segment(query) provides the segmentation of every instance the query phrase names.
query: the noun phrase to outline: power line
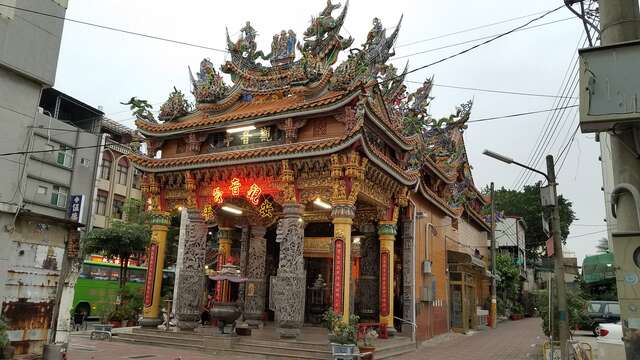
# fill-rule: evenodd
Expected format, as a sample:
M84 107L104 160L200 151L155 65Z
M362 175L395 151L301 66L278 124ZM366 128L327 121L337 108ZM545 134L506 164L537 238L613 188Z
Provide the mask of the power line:
M546 109L542 110L526 112L506 115L493 117L483 118L466 121L468 123L482 122L496 120L500 119L516 117L528 115L541 113L555 111L562 109L577 107L579 105L571 105L566 107Z
M525 18L544 13L544 11L533 13L530 14L512 18L503 20L496 22L465 29L457 31L450 33L440 35L433 37L415 41L408 43L397 45L396 48L404 47L416 44L430 41L450 36L459 34L492 26Z
M452 44L430 49L425 50L404 55L396 56L392 57L392 59L397 60L427 53L444 49L478 41L492 38L500 33L481 37ZM573 19L575 17L570 17L561 19L524 28L519 28L516 30L510 31L513 32L528 30L533 29L552 24Z
M558 125L554 121L559 113L554 112L549 115L538 137L536 144L527 161L527 165L530 167L535 167L543 156L550 138L553 136L553 129ZM574 77L577 80L577 63L578 65L577 50L580 45L580 41L579 41L573 56L566 71L561 84L559 94L563 95L570 94L569 90L572 86ZM515 189L520 189L532 177L532 172L525 169L522 169L514 186ZM554 102L556 107L566 105L568 101L563 102L560 98ZM578 86L576 81L574 86ZM585 36L581 36L581 40Z
M601 231L597 231L583 234L572 236L567 237L566 239L568 239L582 237L590 235L591 235L597 234L609 231L607 230L599 230Z
M225 53L229 51L206 46L183 41L175 40L153 35L136 32L104 25L97 24L89 22L46 13L20 7L4 4L0 4L0 6L48 17L54 18L60 20L94 27L123 33L147 38L162 41L198 48Z
M479 88L458 86L454 85L447 85L439 83L434 83L433 86L440 87L457 89L477 91L493 93L514 95L529 96L537 97L554 98L558 98L561 97L557 95L543 94L527 92L522 92L502 90L498 90ZM410 80L405 80L405 82L419 84L423 84L423 82ZM573 99L578 99L574 97Z
M563 5L551 10L550 10L539 16L525 23L510 30L493 37L483 42L470 47L463 50L440 59L413 69L380 81L376 81L365 87L370 87L388 82L403 77L407 75L446 61L467 53L475 49L499 39L527 26L536 21L541 19L550 14L564 7Z
M55 149L39 150L25 151L21 151L5 153L0 153L0 156L4 156L23 155L28 154L43 153L56 152L62 150L75 150L101 147L104 145L92 145L88 146L67 147ZM118 143L123 146L128 147L131 143L126 144ZM129 148L131 151L135 151L133 149Z

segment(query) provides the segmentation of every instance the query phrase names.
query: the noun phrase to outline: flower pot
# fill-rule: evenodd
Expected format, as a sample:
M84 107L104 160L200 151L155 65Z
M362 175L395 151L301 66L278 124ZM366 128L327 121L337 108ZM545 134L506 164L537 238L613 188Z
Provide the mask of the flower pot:
M117 328L122 326L122 322L121 321L111 320L109 322L112 326L113 328Z
M358 347L361 354L365 354L362 357L362 359L373 359L373 354L375 350L375 347L373 346L360 346Z
M349 355L356 354L358 348L356 344L345 344L331 343L332 354L335 355Z

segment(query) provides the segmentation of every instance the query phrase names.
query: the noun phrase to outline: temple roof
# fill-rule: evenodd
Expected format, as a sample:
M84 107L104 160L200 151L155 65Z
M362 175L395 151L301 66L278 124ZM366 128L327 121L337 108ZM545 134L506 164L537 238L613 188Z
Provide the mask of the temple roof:
M298 113L302 111L319 108L336 103L344 99L350 99L355 94L350 94L344 91L329 91L319 97L314 99L305 99L305 97L300 95L294 95L272 98L266 98L261 100L243 101L239 101L226 111L219 114L211 114L199 111L184 117L179 121L160 124L153 124L140 119L136 120L136 124L143 133L148 135L175 132L181 132L188 129L191 130L214 126L220 124L227 126L239 120L245 120L258 119L263 120L272 115L278 115L278 118L283 117L287 117L294 113Z

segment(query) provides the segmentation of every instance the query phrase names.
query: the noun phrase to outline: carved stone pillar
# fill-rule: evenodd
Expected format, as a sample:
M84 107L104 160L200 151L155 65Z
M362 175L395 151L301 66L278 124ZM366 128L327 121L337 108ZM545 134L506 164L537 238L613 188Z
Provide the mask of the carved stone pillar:
M415 261L413 257L414 235L413 230L413 219L405 219L402 223L403 259L402 269L403 273L403 282L402 286L403 292L403 312L402 317L407 320L415 323L414 304L415 302L415 290L413 280L413 273L415 270ZM407 333L412 335L414 328L411 324L403 323L402 326L403 337Z
M303 206L293 203L284 203L283 208L283 214L278 223L276 241L280 243L280 250L279 265L270 296L273 297L276 326L281 337L286 338L297 337L303 324L304 318L306 274L304 267L304 231L302 218Z
M148 270L146 275L145 286L143 314L143 318L141 325L147 327L155 327L163 322L160 316L161 289L162 277L166 248L168 227L170 223L170 218L168 213L156 211L151 217L152 231L151 240L148 251Z
M346 323L348 323L351 311L350 306L351 253L351 230L352 220L355 214L355 209L353 205L347 204L338 204L332 208L332 221L334 226L333 247L333 273L332 296L333 311L338 314L342 314L342 320Z
M358 311L361 318L366 319L366 318L375 319L376 315L379 311L378 304L379 297L374 295L379 293L378 285L379 273L379 245L376 233L376 227L372 224L366 224L360 229L364 235L361 240L360 281L358 289L359 291L358 297L359 303L359 307Z
M248 280L246 284L244 314L248 324L257 327L262 327L262 320L264 311L266 286L265 279L266 249L266 241L265 237L266 229L264 226L251 226L250 233L249 250L246 273Z
M179 279L176 285L178 292L176 310L177 325L180 330L185 331L192 331L198 324L204 288L204 272L206 249L207 247L206 236L208 229L206 224L201 217L200 212L196 209L188 209L188 222L185 228L184 237L184 249Z
M247 276L247 262L249 242L249 228L245 226L242 228L242 232L240 240L241 245L240 252L240 272L244 278ZM238 299L245 299L245 283L239 283Z
M380 221L378 227L378 234L380 246L380 279L379 283L380 293L380 309L379 322L386 325L389 333L392 335L396 333L393 323L394 310L393 306L394 292L394 244L397 232L395 221Z

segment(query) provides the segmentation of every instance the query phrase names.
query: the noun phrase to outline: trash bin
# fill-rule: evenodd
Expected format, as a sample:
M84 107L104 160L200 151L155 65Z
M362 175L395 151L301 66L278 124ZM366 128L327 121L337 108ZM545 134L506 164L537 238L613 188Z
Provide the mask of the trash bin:
M64 360L67 347L67 344L46 344L43 348L43 360Z

